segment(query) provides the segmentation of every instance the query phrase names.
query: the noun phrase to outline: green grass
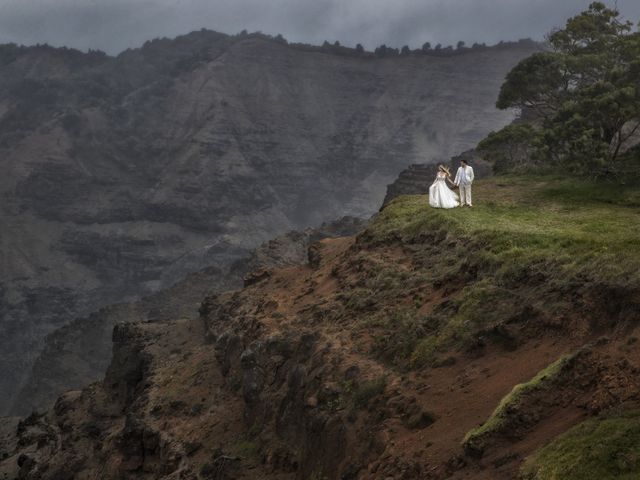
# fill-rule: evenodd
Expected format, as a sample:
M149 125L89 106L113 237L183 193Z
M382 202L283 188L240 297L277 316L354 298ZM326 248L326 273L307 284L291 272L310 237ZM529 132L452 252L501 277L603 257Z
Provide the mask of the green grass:
M484 450L483 444L485 438L501 431L508 427L510 418L518 414L519 407L523 399L527 396L538 391L551 387L565 367L572 356L564 356L559 359L541 371L529 381L525 383L516 385L509 394L504 397L492 414L482 425L468 432L463 441L463 446L468 450L480 452Z
M632 411L620 415L588 420L568 431L540 450L525 462L521 470L521 478L528 480L634 480L640 478L640 412Z
M528 249L528 253L559 252L567 254L591 254L598 252L609 255L613 253L638 258L640 251L640 192L635 188L626 188L554 177L497 177L477 183L474 187L475 208L461 208L450 210L430 209L425 195L398 197L382 211L370 229L373 238L380 240L398 235L406 240L412 240L427 230L442 230L446 233L489 240L492 244L490 250L500 254L515 249Z

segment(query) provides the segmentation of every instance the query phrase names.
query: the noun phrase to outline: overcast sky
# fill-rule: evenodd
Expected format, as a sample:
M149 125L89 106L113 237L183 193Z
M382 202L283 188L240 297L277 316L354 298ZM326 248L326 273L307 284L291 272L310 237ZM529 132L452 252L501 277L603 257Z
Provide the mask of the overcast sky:
M458 41L495 43L500 40L514 40L526 37L540 39L553 28L562 25L566 19L587 7L591 0L0 0L0 43L13 42L24 44L47 43L57 46L65 45L85 50L89 48L102 49L114 55L128 47L137 47L149 39L166 36L173 37L202 27L228 33L236 33L244 29L273 34L281 33L289 40L317 44L327 39L351 46L360 43L370 50L383 43L399 47L407 43L413 48L421 46L424 42L454 44ZM619 10L636 24L640 18L640 0L617 0Z

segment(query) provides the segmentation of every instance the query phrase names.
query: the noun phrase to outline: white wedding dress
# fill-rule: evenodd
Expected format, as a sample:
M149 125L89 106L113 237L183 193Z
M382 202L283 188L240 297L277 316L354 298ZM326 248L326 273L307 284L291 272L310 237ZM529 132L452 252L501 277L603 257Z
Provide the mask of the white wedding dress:
M446 174L442 172L438 172L437 176L429 191L429 206L436 208L443 208L448 209L460 206L458 194L449 188L446 183Z

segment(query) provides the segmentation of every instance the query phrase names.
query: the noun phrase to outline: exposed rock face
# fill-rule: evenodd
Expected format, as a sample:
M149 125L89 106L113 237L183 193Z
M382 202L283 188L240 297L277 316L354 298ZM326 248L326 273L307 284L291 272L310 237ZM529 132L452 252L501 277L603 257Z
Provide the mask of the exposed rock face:
M451 173L454 178L461 159L465 159L473 167L475 176L478 180L492 174L491 165L482 158L478 154L475 150L470 150L460 155L454 157L450 160L427 164L417 164L411 165L400 173L397 179L391 184L387 186L387 193L383 202L383 206L393 199L401 195L423 194L428 192L430 187L434 181L437 173L439 164L443 164L449 167Z
M45 410L60 395L69 390L82 388L102 378L111 361L112 333L115 325L124 322L155 322L178 318L190 318L197 314L198 306L203 295L219 292L241 285L241 277L211 267L190 274L170 288L161 290L134 302L116 304L102 308L86 317L77 318L67 325L51 333L45 338L43 350L37 358L23 386L10 410L14 415L26 415L35 410Z
M222 269L254 247L278 234L346 215L366 216L379 208L385 188L407 164L443 157L472 146L488 132L509 122L512 114L495 110L493 104L504 75L517 62L538 48L530 43L510 44L449 57L414 56L376 59L305 51L253 36L233 37L202 30L174 40L157 40L115 58L65 49L0 47L0 227L0 414L13 404L46 334L76 318L85 317L102 306L143 296L170 285L189 272L213 265Z
M339 220L325 223L317 228L308 228L301 232L293 231L266 242L224 271L211 267L189 274L170 288L164 289L134 302L117 304L103 308L85 318L79 318L45 337L45 347L36 360L29 376L11 409L12 414L28 415L33 410L43 410L67 390L80 389L102 378L111 360L112 332L115 325L124 322L156 322L172 320L178 318L196 318L203 297L241 287L246 274L276 267L305 264L308 260L308 250L311 244L321 239L355 234L366 226L366 221L352 217L345 217Z
M248 257L237 262L232 267L231 272L249 273L257 270L296 265L302 265L309 262L309 249L314 243L326 238L332 238L350 236L359 232L367 226L368 220L361 219L354 217L344 217L337 220L325 222L317 228L308 228L302 231L291 231L268 241L252 251Z

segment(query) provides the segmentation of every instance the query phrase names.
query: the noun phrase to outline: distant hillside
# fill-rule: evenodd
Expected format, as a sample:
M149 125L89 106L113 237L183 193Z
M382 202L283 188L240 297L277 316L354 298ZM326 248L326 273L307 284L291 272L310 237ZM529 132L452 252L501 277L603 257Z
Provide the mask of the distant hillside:
M262 36L229 36L204 30L171 40L157 40L116 56L47 47L0 46L0 259L0 413L5 412L22 385L46 334L105 305L130 300L168 286L189 272L209 266L222 268L268 238L293 228L298 229L345 215L366 216L378 209L387 186L406 165L442 158L474 146L486 133L509 123L513 114L493 109L500 83L511 67L538 47L528 42L474 49L447 56L419 55L379 57L295 48Z

